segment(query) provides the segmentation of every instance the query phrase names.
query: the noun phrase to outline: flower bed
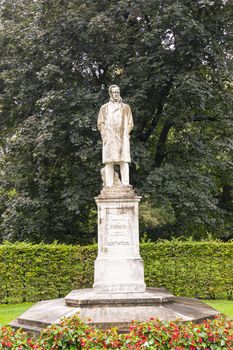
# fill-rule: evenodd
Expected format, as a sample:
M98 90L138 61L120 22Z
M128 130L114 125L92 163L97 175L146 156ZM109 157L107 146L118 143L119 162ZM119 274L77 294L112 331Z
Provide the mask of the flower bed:
M0 331L0 348L5 350L10 349L22 350L27 349L50 350L77 350L81 349L88 350L96 350L105 349L138 350L143 349L154 350L152 349L195 350L203 349L210 350L233 350L233 321L227 320L221 317L211 320L205 321L200 324L195 324L191 322L183 323L178 321L172 322L165 322L154 319L144 323L132 322L128 334L119 334L116 328L104 331L91 326L87 323L82 322L77 316L68 319L64 319L59 325L53 325L43 330L39 338L35 339L29 338L27 334L21 331L14 331L9 327L3 327Z

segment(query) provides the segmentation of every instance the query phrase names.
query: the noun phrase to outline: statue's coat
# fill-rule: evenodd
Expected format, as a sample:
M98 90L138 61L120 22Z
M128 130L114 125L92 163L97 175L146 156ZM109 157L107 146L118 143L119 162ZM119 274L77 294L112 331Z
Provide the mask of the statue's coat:
M125 104L121 102L115 102L109 101L109 102L101 106L99 113L98 118L97 126L101 134L102 139L103 143L102 154L104 164L110 162L118 163L121 162L131 162L130 153L130 138L129 134L133 127L133 122L132 113L129 105Z

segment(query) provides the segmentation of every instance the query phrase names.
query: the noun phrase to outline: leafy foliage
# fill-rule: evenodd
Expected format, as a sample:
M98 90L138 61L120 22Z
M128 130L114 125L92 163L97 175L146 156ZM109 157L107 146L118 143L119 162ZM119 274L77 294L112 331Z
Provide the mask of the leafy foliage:
M94 237L96 216L93 197L98 194L100 188L101 148L100 137L96 129L97 112L101 104L107 100L107 87L112 83L120 84L123 98L132 106L135 124L132 140L131 182L150 204L169 212L176 220L161 220L160 232L165 232L170 224L170 233L203 236L208 232L226 239L232 236L232 95L232 2L219 0L192 1L188 0L145 1L53 0L1 0L1 26L0 42L2 54L0 84L2 93L0 127L0 143L2 150L0 193L0 231L3 239L15 240L46 241L86 242Z
M7 243L0 246L0 278L1 282L0 303L20 303L26 301L36 301L64 297L70 290L93 287L94 263L97 253L97 245L92 245L84 247L58 244L39 244L19 243L15 244ZM141 244L141 254L143 258L145 267L145 281L148 287L164 287L176 295L204 298L233 298L233 273L232 269L233 249L233 243L221 243L212 241L200 242L181 242L177 240L171 242L147 243Z
M173 322L166 322L153 319L145 323L132 322L129 329L129 334L119 334L115 328L104 331L91 326L91 325L80 320L76 315L71 318L65 319L58 325L52 325L43 330L38 340L28 338L27 334L21 331L13 331L8 327L3 327L0 331L0 348L5 350L12 349L24 350L29 349L47 350L56 349L65 350L86 349L91 350L106 349L133 350L149 349L154 350L163 348L164 349L188 350L207 349L217 350L219 349L228 350L232 349L233 329L232 321L224 319L220 317L214 320L207 320L200 324L195 324L191 322L181 323L177 321Z

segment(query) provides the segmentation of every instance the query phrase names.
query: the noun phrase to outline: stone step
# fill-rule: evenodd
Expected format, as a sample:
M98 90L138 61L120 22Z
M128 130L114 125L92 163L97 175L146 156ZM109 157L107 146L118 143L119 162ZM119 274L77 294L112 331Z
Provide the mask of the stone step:
M72 290L65 298L65 302L67 306L82 307L94 305L97 306L137 306L141 305L141 306L161 304L174 302L174 296L165 289L163 288L147 288L145 292L139 293L140 292L131 293L133 292L123 293L99 293L94 289Z
M15 320L11 322L10 325L13 329L21 329L29 334L33 337L37 337L39 336L41 332L44 327L43 328L35 326L34 326L27 324L23 324L19 322L17 321L19 320Z
M194 298L176 297L172 296L174 300L161 303L156 300L153 304L141 305L142 296L134 301L132 304L120 303L122 296L118 296L119 298L116 304L97 304L99 301L95 300L96 304L87 304L78 307L68 306L65 303L65 299L59 299L43 301L36 304L20 316L17 320L13 321L10 325L15 328L21 328L33 335L38 335L43 328L50 324L59 324L62 318L78 314L81 319L91 325L104 329L117 326L120 332L127 332L128 327L132 320L137 320L142 322L147 321L152 318L168 321L179 319L184 322L188 321L199 322L205 319L212 318L220 314L217 310ZM161 289L156 289L158 293L162 293ZM130 298L126 293L125 298ZM77 292L83 293L83 289ZM166 296L166 290L162 291ZM154 289L151 290L156 294ZM88 290L90 295L91 290Z

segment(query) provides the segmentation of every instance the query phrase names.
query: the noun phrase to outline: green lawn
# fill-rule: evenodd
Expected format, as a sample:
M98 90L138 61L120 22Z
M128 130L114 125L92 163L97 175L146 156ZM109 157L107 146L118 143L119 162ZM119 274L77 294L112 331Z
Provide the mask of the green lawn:
M27 302L27 303L18 304L4 305L0 305L0 325L6 325L10 322L16 318L25 311L31 306L34 304L32 303Z
M212 307L220 311L227 316L233 319L233 300L205 300L203 301Z
M0 305L0 325L6 325L25 311L31 306L34 304L32 303L21 303L23 304L9 305ZM233 319L233 301L227 300L205 300L206 303L211 306L220 311L224 314Z

